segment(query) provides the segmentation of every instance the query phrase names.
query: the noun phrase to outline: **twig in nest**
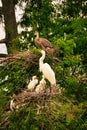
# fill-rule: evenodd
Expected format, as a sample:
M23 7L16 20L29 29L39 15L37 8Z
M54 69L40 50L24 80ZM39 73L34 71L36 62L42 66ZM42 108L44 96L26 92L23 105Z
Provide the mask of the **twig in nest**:
M42 101L45 100L43 101L47 100L53 96L54 96L58 95L56 96L60 97L60 94L57 92L51 93L50 91L44 92L38 94L35 92L22 91L22 92L17 95L13 94L12 99L13 100L14 99L13 105L13 109L15 105L15 109L18 109L28 104L33 101L34 102Z

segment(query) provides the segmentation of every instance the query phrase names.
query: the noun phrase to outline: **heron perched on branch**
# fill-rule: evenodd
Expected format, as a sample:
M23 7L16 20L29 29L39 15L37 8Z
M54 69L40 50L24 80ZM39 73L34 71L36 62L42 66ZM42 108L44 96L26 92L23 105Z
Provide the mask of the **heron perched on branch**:
M55 49L51 43L51 42L44 38L40 37L39 38L39 33L37 32L36 31L34 35L36 36L34 40L36 46L42 50L44 50L48 55L53 56L55 55Z
M42 73L43 73L44 78L48 80L49 81L51 85L51 89L54 89L56 86L56 81L55 74L53 70L49 64L47 63L45 63L43 62L45 58L45 51L43 50L41 50L42 55L40 59L39 60L39 68Z

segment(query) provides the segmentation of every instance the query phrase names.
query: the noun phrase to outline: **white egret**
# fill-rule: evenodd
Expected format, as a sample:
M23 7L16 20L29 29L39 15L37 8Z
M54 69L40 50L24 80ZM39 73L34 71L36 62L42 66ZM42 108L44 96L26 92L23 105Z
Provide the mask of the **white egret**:
M46 79L50 82L52 90L54 89L56 85L56 81L55 74L53 70L49 64L47 63L45 63L43 62L45 58L45 51L43 50L41 50L42 56L39 60L39 68L40 70L43 74L45 79Z
M35 87L38 83L38 81L37 76L33 76L32 79L32 81L31 79L27 87L29 91L33 91Z
M39 85L36 86L35 92L38 93L43 92L41 91L45 90L46 82L44 78L45 77L43 77L39 84Z

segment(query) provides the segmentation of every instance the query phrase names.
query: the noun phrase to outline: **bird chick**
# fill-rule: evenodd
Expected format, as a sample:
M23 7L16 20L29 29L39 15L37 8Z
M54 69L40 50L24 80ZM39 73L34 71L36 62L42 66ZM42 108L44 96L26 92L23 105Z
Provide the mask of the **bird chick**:
M35 92L38 93L42 92L45 88L46 84L46 82L44 78L43 77L41 81L40 81L39 85L36 86Z
M38 83L38 81L37 76L33 76L31 81L29 83L27 87L29 91L33 91L35 87Z

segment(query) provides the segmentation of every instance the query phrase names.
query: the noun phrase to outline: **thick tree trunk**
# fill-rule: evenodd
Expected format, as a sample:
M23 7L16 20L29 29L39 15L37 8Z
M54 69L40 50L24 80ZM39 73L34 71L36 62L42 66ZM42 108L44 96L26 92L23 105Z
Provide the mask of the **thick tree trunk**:
M16 39L17 34L18 36L17 27L15 15L15 8L14 10L15 4L14 6L13 0L1 0L2 2L3 7L1 8L3 8L3 12L5 25L6 41L7 45L10 46L9 42L10 43L12 43L12 41L15 37Z

